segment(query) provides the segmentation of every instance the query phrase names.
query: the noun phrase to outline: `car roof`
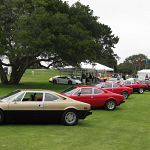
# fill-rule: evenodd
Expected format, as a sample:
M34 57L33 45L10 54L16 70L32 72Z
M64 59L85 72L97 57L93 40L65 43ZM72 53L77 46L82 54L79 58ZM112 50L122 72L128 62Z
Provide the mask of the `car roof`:
M28 92L26 91L31 92L47 92L56 93L54 91L43 89L18 89L19 91L23 91Z
M79 88L99 88L97 86L93 86L83 85L77 85L72 87Z

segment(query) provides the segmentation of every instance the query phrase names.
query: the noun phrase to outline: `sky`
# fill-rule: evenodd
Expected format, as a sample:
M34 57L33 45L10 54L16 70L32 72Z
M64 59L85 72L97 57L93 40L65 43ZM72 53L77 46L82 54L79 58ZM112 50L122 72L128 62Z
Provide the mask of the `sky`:
M150 57L150 1L148 0L80 0L81 3L85 5L89 5L89 7L93 10L94 16L97 16L101 18L99 18L99 22L100 22L109 26L110 26L114 35L119 37L119 42L115 46L114 51L120 58L119 63L122 63L125 59L126 58L132 55L141 54L139 53L145 54L149 59ZM78 1L76 0L68 0L67 2L71 5L76 2Z

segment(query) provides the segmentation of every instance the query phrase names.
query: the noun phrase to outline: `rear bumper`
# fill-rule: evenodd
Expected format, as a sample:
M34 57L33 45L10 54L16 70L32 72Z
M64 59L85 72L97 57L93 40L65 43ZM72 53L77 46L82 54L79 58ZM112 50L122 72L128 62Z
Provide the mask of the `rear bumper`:
M92 115L92 112L87 112L87 116L90 115Z
M84 119L88 116L93 114L92 113L91 111L80 111L79 114L79 119Z

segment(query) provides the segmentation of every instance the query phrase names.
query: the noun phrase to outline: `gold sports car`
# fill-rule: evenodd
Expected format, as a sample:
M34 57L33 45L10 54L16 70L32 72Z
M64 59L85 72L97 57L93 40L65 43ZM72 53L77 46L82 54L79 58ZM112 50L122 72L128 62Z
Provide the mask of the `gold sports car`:
M50 122L53 120L61 121L64 125L66 125L70 126L75 125L78 123L78 119L85 119L88 115L92 114L90 105L82 102L76 101L72 99L65 96L63 96L55 92L48 90L31 90L27 89L29 90L17 90L5 96L0 98L0 124L2 124L6 121L24 121L38 121L40 120Z

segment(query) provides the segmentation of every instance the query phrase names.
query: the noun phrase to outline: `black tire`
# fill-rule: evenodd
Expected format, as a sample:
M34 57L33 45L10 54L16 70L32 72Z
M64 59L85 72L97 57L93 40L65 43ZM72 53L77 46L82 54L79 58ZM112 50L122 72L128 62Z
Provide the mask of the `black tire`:
M128 100L129 95L128 92L124 91L122 94L126 100L127 98Z
M4 124L4 112L3 114L2 110L0 110L0 125Z
M53 80L53 84L57 84L57 81L55 80Z
M105 104L105 108L108 110L113 111L111 110L115 110L116 106L116 102L113 100L108 100Z
M61 120L62 123L67 126L73 126L77 124L78 124L78 116L76 111L74 110L66 110L63 114Z
M143 88L139 88L138 91L139 94L143 94L144 93L144 89Z
M68 85L72 85L72 81L69 80L68 83Z

